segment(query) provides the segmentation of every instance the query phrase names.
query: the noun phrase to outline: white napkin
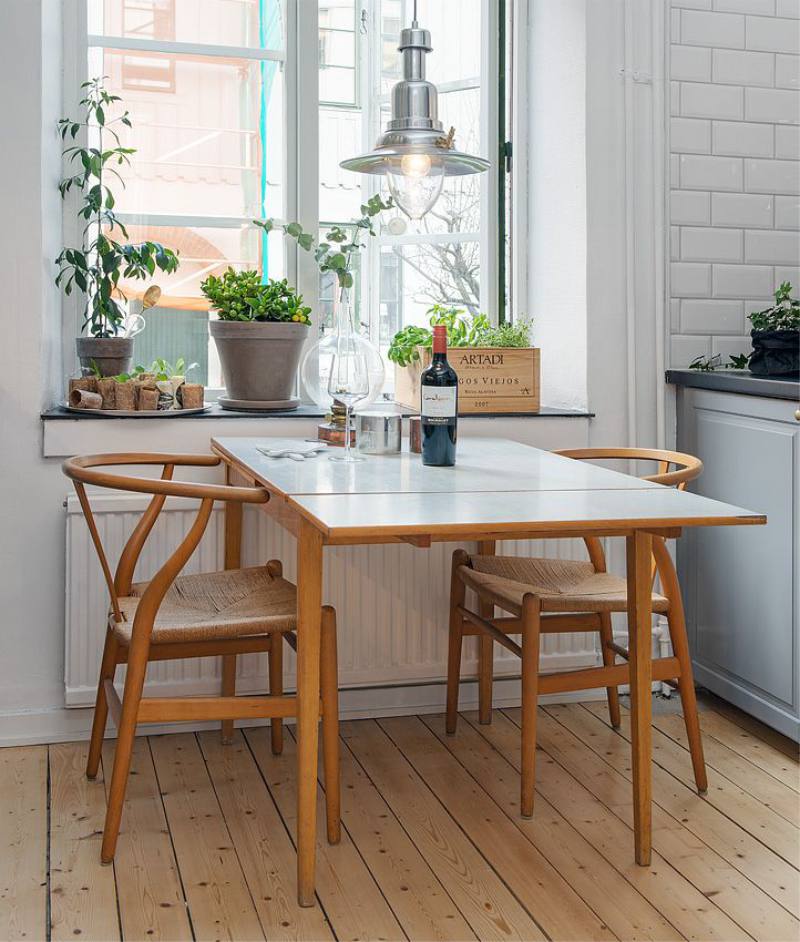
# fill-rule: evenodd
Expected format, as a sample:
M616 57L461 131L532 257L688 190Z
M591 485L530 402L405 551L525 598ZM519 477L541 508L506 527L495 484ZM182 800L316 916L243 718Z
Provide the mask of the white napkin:
M265 446L256 446L259 452L270 458L281 458L286 457L296 461L302 461L308 458L315 457L318 453L327 449L327 444L323 442L317 442L287 439L275 442Z

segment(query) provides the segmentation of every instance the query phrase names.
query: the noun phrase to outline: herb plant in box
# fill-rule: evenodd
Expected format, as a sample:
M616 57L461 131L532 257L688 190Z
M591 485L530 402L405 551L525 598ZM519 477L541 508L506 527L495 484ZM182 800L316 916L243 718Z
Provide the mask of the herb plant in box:
M208 275L200 288L219 318L208 323L219 354L227 395L219 404L232 408L273 409L296 408L300 401L293 395L300 356L307 337L311 310L303 304L303 298L284 280L263 282L259 273L253 270L237 271L229 267L221 276Z
M395 334L388 351L388 358L395 363L395 400L410 408L419 409L419 383L421 372L431 361L432 327L442 325L447 328L449 360L459 377L459 414L477 414L491 412L530 413L539 411L540 350L530 345L530 321L524 320L493 326L484 314L471 315L459 308L436 304L427 311L430 327L408 326Z
M114 238L117 232L127 241L129 232L113 211L116 204L110 183L124 183L116 167L130 163L130 155L136 151L122 145L114 125L132 126L127 111L112 118L110 114L121 99L107 92L100 77L81 85L85 95L80 102L83 113L79 121L63 117L58 123L60 138L66 145L62 153L69 171L58 187L63 199L74 191L81 199L78 215L82 229L81 243L76 247L65 247L56 260L58 271L55 282L69 296L75 288L84 296L83 326L89 336L77 337L77 351L84 373L96 372L105 377L129 371L132 361L135 330L129 318L126 297L120 285L120 279L148 280L158 271L169 274L177 270L179 261L176 253L157 242L150 241L134 244ZM154 284L144 292L143 310L158 302L160 291ZM89 146L82 146L80 142L83 133L90 138Z
M775 303L773 307L748 315L752 325L751 335L753 348L748 365L753 374L763 376L785 376L796 375L800 370L800 300L791 297L792 285L783 281L775 293Z

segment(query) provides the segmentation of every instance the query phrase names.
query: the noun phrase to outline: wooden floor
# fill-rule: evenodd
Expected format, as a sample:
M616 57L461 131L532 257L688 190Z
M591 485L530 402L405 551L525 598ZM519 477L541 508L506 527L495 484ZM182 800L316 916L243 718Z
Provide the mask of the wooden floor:
M603 704L552 706L540 710L536 809L532 821L518 817L519 710L496 712L491 726L479 726L471 713L462 716L456 737L445 738L441 716L343 723L343 841L337 848L319 843L317 908L302 911L294 903L294 740L289 734L283 757L272 757L264 728L249 730L224 748L216 731L138 739L116 862L104 868L98 861L106 792L102 777L91 783L84 778L85 743L0 749L0 939L184 939L443 940L734 939L796 940L800 937L798 872L800 805L797 753L786 739L715 700L701 714L711 787L704 798L694 792L679 703L655 704L653 865L634 866L627 714L620 734L610 729ZM104 769L110 769L113 744L106 744Z

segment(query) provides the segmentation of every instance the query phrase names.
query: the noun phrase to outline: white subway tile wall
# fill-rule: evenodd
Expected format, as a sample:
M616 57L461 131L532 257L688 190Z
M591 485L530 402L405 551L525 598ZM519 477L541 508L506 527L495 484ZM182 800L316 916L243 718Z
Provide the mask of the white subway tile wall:
M778 282L789 279L800 292L800 0L672 0L670 67L670 284L671 366L686 366L698 355L722 354L723 359L750 349L748 313L766 307Z

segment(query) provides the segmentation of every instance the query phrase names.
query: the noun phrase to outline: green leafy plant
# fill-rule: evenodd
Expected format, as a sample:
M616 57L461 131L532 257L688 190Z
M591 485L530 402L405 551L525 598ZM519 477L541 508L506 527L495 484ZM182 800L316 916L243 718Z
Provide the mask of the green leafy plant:
M309 325L311 308L303 305L303 297L288 285L287 280L262 282L259 272L254 270L236 271L230 267L220 276L209 275L201 284L201 289L222 321L246 321L291 322Z
M158 381L165 381L175 376L184 376L198 367L198 363L194 362L186 366L185 357L180 357L172 364L163 358L156 358L150 366L135 365L129 373L122 373L112 377L118 382L126 382L146 375L151 376ZM99 377L99 370L94 374Z
M79 101L84 113L79 121L64 117L57 123L61 140L69 144L61 152L71 172L58 185L63 200L74 190L81 192L81 205L77 215L85 222L80 247L65 247L55 261L59 271L54 282L69 296L75 287L86 296L82 325L93 337L112 337L118 334L126 313L124 305L128 299L119 286L120 278L144 280L153 276L157 270L171 274L179 267L177 253L152 240L134 244L119 242L108 233L117 229L127 241L128 232L114 212L116 200L108 180L113 177L124 187L124 181L115 167L128 164L135 149L123 146L113 124L132 126L128 111L112 119L109 114L121 99L105 90L102 77L81 84L85 96ZM84 128L97 138L97 146L85 146L75 143ZM102 146L109 137L112 146Z
M363 247L362 237L366 234L375 237L374 219L378 214L393 207L393 200L384 201L379 195L375 195L360 207L362 215L346 226L332 226L326 233L323 241L319 241L312 233L305 231L299 223L295 222L284 224L277 223L274 219L253 220L254 224L268 233L278 228L296 241L299 247L308 252L312 252L321 273L331 272L335 274L341 287L347 289L353 286L352 264L354 257Z
M410 325L397 332L392 339L387 355L390 360L400 366L406 366L419 359L419 348L432 348L432 327L442 325L447 327L448 347L529 347L531 322L524 319L494 327L485 314L472 315L458 307L435 304L427 312L430 328Z
M792 285L788 282L782 282L775 292L775 305L762 311L751 313L749 316L753 329L758 331L765 330L773 331L778 330L800 330L800 300L791 297Z
M703 355L698 355L689 365L689 369L695 370L701 372L712 372L718 369L731 369L742 370L746 369L751 354L731 355L728 361L723 364L721 354L716 354L710 357Z

